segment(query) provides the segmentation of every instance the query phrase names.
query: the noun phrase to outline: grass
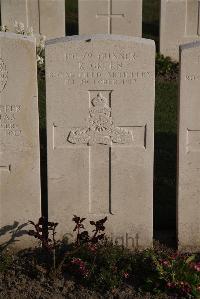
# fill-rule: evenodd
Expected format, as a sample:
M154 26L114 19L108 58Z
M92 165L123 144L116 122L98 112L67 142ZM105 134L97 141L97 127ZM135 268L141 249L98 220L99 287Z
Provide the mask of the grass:
M165 81L167 82L158 82L156 85L156 99L155 116L156 114L155 121L155 132L158 133L162 132L176 134L177 128L177 109L176 100L178 96L178 86L177 82Z

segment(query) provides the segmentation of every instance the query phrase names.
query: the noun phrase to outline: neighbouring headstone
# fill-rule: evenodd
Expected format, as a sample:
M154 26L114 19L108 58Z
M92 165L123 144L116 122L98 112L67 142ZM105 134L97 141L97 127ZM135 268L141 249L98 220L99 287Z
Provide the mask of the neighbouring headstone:
M73 229L72 216L77 215L95 221L108 215L107 232L113 241L118 241L129 247L144 247L152 245L153 227L152 211L153 199L153 160L154 144L153 140L154 122L154 80L155 46L153 41L137 38L113 35L98 35L94 36L78 36L48 41L46 45L47 119L48 149L48 160L49 218L59 222L59 236L72 233Z
M138 37L142 37L142 0L79 0L79 34L116 34L129 35Z
M36 42L34 38L22 36L11 33L0 33L0 244L9 244L18 247L24 247L31 244L33 240L28 236L24 235L24 232L27 228L26 223L30 220L37 221L40 216L41 203L40 202L40 176L39 141L38 95L37 94L37 76L36 53Z
M180 97L179 136L179 148L178 155L179 159L178 172L178 244L180 250L189 251L200 251L200 241L199 237L200 231L200 155L200 42L195 42L181 46L180 63L181 63L180 86Z
M20 22L24 24L26 28L32 27L35 34L40 34L46 36L47 38L51 38L65 36L65 0L1 0L1 12L2 24L8 26L9 31L14 31L14 27L15 21Z
M161 0L161 6L160 29L160 52L166 56L169 56L176 60L180 59L179 58L179 45L190 42L200 39L200 0Z

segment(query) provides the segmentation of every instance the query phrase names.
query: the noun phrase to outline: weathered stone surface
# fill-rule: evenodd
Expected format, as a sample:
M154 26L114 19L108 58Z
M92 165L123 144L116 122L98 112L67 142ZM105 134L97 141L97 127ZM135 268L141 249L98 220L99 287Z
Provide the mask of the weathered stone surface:
M179 249L186 251L200 251L200 241L199 237L200 227L200 203L199 199L200 195L200 42L193 43L181 46L181 53L180 57L181 67L180 92L180 102L179 131L179 149L178 154L179 158L178 173L178 239Z
M65 36L65 0L40 0L39 4L40 6L39 10L40 14L40 34L44 35L48 38L51 38Z
M108 34L118 34L142 37L142 0L79 0L79 34Z
M49 199L49 218L59 222L58 237L68 233L70 237L74 226L71 220L74 214L93 220L97 220L108 215L107 232L113 240L121 242L130 247L145 247L151 245L152 241L153 222L152 218L153 190L153 145L154 109L154 71L155 47L153 41L137 38L113 35L98 35L94 36L84 36L58 39L47 42L46 49L47 114L48 146L48 177Z
M182 44L200 39L200 0L161 0L161 6L160 29L160 52L166 56L169 56L176 60L180 59L179 58L179 45Z
M1 244L10 240L12 245L19 247L23 247L31 244L33 240L28 236L24 236L23 230L27 229L24 225L30 220L36 221L40 216L40 173L39 150L39 131L38 108L37 83L37 77L35 39L10 33L0 33L0 234ZM9 232L17 230L17 227L22 227L18 234L22 234L22 238L15 238L15 234Z
M10 31L14 31L14 25L15 21L20 22L24 24L26 28L32 27L35 34L40 34L45 36L48 38L52 38L56 37L65 36L65 0L1 0L1 16L3 25L7 25Z

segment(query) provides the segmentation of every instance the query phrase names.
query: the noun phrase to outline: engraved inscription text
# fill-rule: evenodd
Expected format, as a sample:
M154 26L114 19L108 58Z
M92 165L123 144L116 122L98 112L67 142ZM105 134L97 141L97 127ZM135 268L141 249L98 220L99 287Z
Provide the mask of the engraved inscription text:
M16 136L14 137L20 136L22 132L17 123L16 117L21 111L21 105L0 105L0 131L2 131L4 136Z

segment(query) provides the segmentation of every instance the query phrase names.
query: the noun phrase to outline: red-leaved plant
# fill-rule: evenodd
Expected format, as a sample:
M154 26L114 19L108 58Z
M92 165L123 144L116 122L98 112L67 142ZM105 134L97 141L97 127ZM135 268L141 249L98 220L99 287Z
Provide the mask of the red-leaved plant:
M95 227L94 228L92 231L93 232L92 236L90 236L88 231L86 230L85 229L83 222L87 219L85 218L81 218L75 215L74 216L72 220L75 222L75 227L73 231L76 232L77 232L76 241L76 245L78 245L78 246L85 243L91 243L95 244L97 243L105 237L105 233L102 233L105 231L105 227L104 225L107 220L107 217L106 217L95 222L96 221L90 221L90 224Z
M48 255L53 256L53 262L54 270L56 266L55 255L56 247L57 243L55 239L56 232L56 228L58 224L58 223L53 222L49 222L46 217L40 217L37 224L32 221L29 221L29 222L34 228L34 230L29 230L28 233L29 235L34 237L35 238L40 242L43 249Z

